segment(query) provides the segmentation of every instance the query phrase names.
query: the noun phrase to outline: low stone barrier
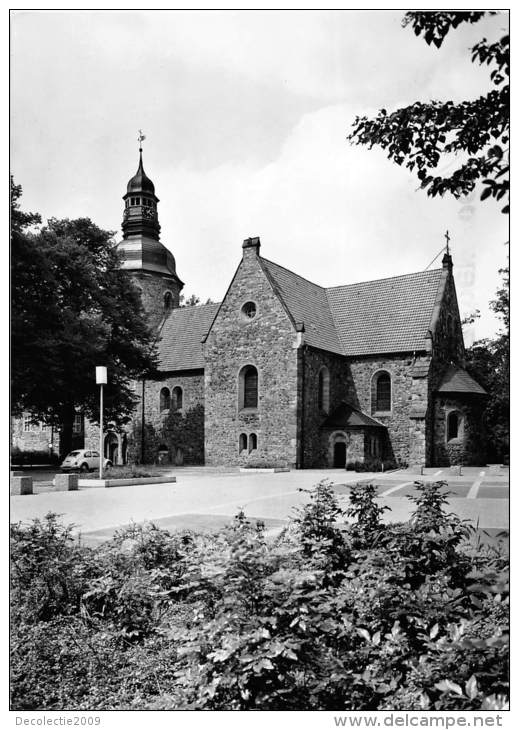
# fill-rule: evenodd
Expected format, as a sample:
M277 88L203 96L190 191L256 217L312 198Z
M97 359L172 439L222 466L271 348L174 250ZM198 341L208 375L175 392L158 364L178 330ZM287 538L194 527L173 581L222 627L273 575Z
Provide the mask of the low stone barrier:
M241 467L239 471L242 473L283 473L290 472L290 467L274 467L270 468L264 467L253 467L249 468L245 467Z
M489 473L492 474L502 474L502 464L487 464L487 468L489 469Z
M462 474L462 469L461 465L451 465L449 468L449 474L453 476L461 476Z
M14 496L25 495L33 495L33 482L32 477L28 476L12 476L10 482L10 494Z
M56 474L54 481L56 491L78 491L78 474Z
M424 474L424 466L420 464L410 464L406 471L408 471L413 474L422 475Z
M176 477L169 476L167 477L146 477L119 479L79 479L79 487L117 487L137 485L145 485L167 483L176 483Z

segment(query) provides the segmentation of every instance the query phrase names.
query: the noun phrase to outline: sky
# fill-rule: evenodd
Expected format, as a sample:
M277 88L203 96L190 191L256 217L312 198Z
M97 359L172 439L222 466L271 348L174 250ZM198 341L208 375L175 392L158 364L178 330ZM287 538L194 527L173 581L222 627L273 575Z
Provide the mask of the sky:
M43 219L88 217L120 238L124 192L138 165L138 129L144 130L144 165L160 199L161 240L175 256L179 276L185 283L184 293L220 302L240 260L243 238L260 235L262 255L325 287L393 276L425 269L445 244L445 231L449 231L461 316L479 308L482 317L464 333L466 342L495 334L501 325L488 306L501 282L498 269L507 264L508 220L494 201L479 202L479 194L464 200L426 197L412 174L390 162L381 150L351 145L346 138L357 115L373 115L382 106L389 111L417 101L473 99L489 90L488 69L471 64L470 48L484 36L496 39L509 25L504 13L451 32L440 49L432 48L401 25L402 11L17 11L11 15L11 167L16 183L23 186L22 208L41 213ZM442 266L440 256L431 268Z

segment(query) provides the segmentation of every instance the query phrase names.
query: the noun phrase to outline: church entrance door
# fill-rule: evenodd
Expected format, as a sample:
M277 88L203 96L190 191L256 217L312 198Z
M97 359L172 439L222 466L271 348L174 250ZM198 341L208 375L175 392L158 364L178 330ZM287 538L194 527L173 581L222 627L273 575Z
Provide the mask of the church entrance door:
M334 467L339 468L345 468L346 464L346 444L343 442L337 442L334 446Z

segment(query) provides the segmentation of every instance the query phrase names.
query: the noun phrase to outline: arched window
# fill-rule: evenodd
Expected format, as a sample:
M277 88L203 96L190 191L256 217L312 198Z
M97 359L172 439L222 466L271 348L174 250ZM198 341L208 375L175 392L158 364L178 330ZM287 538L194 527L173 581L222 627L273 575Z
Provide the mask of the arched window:
M382 371L376 373L372 381L372 412L387 412L391 411L391 375L386 371Z
M330 389L329 385L330 379L328 368L324 367L319 371L318 382L318 406L319 410L327 414L329 410L329 393Z
M173 405L173 410L181 410L183 406L183 392L181 387L177 386L173 389L172 395Z
M239 452L241 453L245 451L246 453L247 449L247 436L245 433L241 433L239 437Z
M164 311L168 311L172 308L173 304L173 296L171 292L167 290L164 294Z
M457 411L453 411L449 413L447 420L447 440L455 439L459 437L461 422L460 415Z
M250 452L257 449L257 436L255 433L251 433L249 439L249 452Z
M160 411L170 410L171 400L170 391L167 387L163 387L160 392Z
M258 408L258 371L253 365L247 365L240 371L239 384L239 405L240 409L253 408Z

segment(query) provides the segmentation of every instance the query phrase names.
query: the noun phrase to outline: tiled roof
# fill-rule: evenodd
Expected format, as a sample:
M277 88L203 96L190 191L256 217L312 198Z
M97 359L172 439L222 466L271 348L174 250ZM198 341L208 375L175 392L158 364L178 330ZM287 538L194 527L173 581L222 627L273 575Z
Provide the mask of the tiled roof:
M198 369L204 369L204 360L202 340L208 331L220 305L215 303L203 305L173 309L165 321L160 332L160 339L158 347L159 353L159 369L163 371Z
M445 374L438 389L438 392L453 393L461 393L487 395L486 391L463 369L453 365L451 365Z
M304 339L308 345L333 352L342 354L342 350L328 302L326 289L301 277L293 272L266 259L260 257L260 262L270 278L278 294L290 313L295 323L303 322L305 329Z
M324 422L323 427L368 427L386 428L383 424L345 402L342 402Z
M432 270L372 281L330 288L326 290L330 307L344 354L348 356L419 350L425 350L425 337L430 324L443 269Z

